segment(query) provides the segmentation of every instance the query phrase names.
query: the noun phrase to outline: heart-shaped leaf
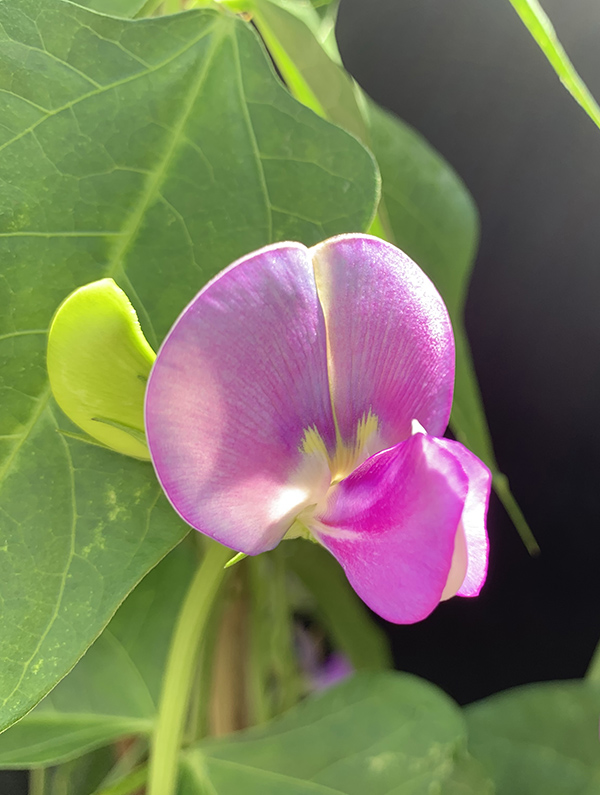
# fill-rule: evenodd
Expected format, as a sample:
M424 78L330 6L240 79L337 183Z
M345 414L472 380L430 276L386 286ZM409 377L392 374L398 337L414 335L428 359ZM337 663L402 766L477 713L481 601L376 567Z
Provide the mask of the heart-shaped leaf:
M3 187L0 196L0 599L3 612L0 639L0 730L23 715L73 666L135 584L187 531L163 498L150 466L61 434L73 430L51 399L45 371L46 329L59 303L79 285L112 276L132 300L150 344L155 348L183 307L209 278L236 258L265 244L291 237L310 245L333 234L367 228L376 208L379 180L374 160L353 137L322 120L291 98L278 80L252 27L223 8L134 21L112 19L60 0L15 0L0 4L0 172Z

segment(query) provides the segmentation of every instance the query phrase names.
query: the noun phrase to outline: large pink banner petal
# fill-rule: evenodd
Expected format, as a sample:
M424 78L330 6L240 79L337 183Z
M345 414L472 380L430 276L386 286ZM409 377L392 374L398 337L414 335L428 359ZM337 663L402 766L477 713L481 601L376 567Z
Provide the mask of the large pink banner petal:
M173 506L190 525L226 545L252 555L276 546L299 511L329 485L329 473L323 460L301 454L303 431L315 425L329 449L333 448L335 436L328 385L325 330L322 312L316 293L312 263L307 249L298 243L273 245L238 261L209 283L183 312L161 347L149 380L146 401L146 427L148 442L157 475Z
M447 310L439 294L429 279L411 259L390 244L372 236L355 234L333 238L311 248L319 297L324 310L329 342L329 366L336 416L342 436L346 442L352 442L358 420L371 411L380 421L381 449L390 447L411 436L411 420L417 419L430 435L443 435L449 419L454 381L454 341Z

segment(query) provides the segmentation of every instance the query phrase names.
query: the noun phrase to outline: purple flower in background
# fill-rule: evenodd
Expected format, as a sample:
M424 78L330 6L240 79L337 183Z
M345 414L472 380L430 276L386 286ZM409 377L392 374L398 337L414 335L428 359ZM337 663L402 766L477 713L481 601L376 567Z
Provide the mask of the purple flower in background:
M205 287L182 313L161 347L149 380L146 399L146 430L151 455L159 480L174 507L191 526L233 549L252 555L274 548L283 538L310 537L325 546L339 561L356 593L379 615L398 624L423 620L440 601L455 595L476 596L484 582L487 564L486 513L490 487L490 471L461 444L441 437L449 420L454 378L454 340L447 311L436 289L418 266L394 246L365 234L338 236L309 249L298 243L275 244L249 255L230 266Z
M335 650L325 655L322 646L322 640L314 636L310 630L300 626L295 626L295 638L296 654L298 659L300 670L304 676L306 685L309 692L323 690L338 684L352 675L355 671L348 657L342 652Z

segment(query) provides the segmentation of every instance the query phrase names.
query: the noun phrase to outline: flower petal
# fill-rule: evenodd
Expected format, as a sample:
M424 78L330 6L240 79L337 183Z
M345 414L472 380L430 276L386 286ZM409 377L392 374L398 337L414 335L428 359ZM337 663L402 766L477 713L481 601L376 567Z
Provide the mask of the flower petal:
M485 581L488 562L488 538L486 528L486 517L489 501L492 479L491 472L475 455L460 443L446 439L437 439L438 444L456 457L468 478L469 486L457 537L457 546L462 543L465 562L462 566L466 571L454 591L457 595L469 597L478 595ZM460 565L455 552L452 569ZM464 541L459 543L459 536L463 537ZM446 599L451 595L449 587Z
M379 419L381 444L379 449L392 446L410 436L411 422L415 417L433 436L442 435L449 420L454 378L454 341L447 310L439 294L429 279L412 260L391 244L367 235L353 234L333 238L311 248L319 297L324 311L328 336L330 379L337 420L344 441L352 442L358 420L371 411Z
M303 430L316 425L325 444L333 448L335 435L327 377L324 321L317 297L310 255L301 244L287 243L267 247L234 263L210 283L194 298L170 331L159 352L149 380L146 401L146 431L153 462L160 481L173 506L189 524L226 545L252 555L276 546L297 514L306 504L314 503L330 483L324 459L314 460L300 452Z
M458 528L470 482L457 457L437 439L418 433L407 440L370 458L331 490L327 505L311 527L316 537L332 552L344 569L351 585L370 608L387 620L397 623L413 623L428 616L440 601L449 576Z

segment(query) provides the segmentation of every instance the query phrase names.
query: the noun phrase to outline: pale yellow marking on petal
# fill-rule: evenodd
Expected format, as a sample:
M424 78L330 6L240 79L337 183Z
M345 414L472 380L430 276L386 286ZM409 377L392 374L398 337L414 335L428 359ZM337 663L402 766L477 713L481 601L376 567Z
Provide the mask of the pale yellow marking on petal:
M325 443L315 425L304 430L303 438L300 447L300 451L305 455L310 456L314 455L323 456L329 464L329 455Z
M338 437L334 454L330 455L326 445L318 430L315 426L305 429L302 441L300 445L300 451L307 456L316 456L327 461L331 474L331 484L337 483L346 477L358 466L380 449L378 442L379 420L370 410L358 421L353 443L347 444Z
M379 428L378 418L370 411L361 418L357 424L354 445L347 445L339 441L331 464L332 478L332 483L337 483L346 477L358 466L377 450L371 448L377 436Z

